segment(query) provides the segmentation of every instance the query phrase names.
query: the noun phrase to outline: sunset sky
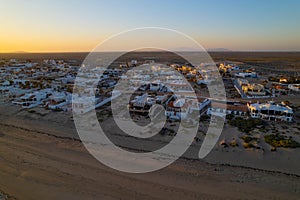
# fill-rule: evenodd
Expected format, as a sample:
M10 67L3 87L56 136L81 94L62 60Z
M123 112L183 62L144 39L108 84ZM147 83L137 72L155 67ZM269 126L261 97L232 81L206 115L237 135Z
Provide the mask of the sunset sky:
M250 0L241 1L233 0L210 0L204 1L192 0L188 1L180 0L102 0L95 1L73 0L0 0L0 52L14 52L18 51L35 52L65 52L90 51L102 41L112 35L128 29L140 27L161 27L173 29L185 33L193 38L206 48L225 48L233 50L269 50L300 51L300 1L294 0Z

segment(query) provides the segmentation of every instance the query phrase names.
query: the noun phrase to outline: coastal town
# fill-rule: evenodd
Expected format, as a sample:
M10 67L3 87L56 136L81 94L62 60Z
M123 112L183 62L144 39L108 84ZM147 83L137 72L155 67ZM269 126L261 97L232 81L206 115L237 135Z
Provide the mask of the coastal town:
M164 109L164 114L167 120L164 128L159 132L163 140L176 134L180 122L187 120L196 122L192 117L187 117L192 115L199 119L199 133L194 139L196 145L204 140L205 134L209 126L220 124L217 119L213 120L212 115L226 119L218 147L222 149L234 149L238 146L248 149L275 151L279 148L295 148L300 147L299 135L294 133L298 131L299 118L300 112L298 102L292 100L300 98L300 76L296 73L285 74L276 72L272 74L266 71L241 63L222 61L215 63L203 63L198 66L194 66L189 63L179 62L159 62L156 57L142 59L132 56L124 61L116 61L107 68L100 66L89 68L77 60L46 59L36 62L30 60L4 59L0 60L0 87L1 101L9 104L25 112L42 117L51 111L55 115L62 113L80 115L95 110L100 123L112 117L110 103L114 99L122 98L122 94L127 91L118 90L120 79L131 94L130 99L127 104L127 110L136 123L143 125L149 124L149 115L154 105L161 105ZM218 92L209 88L217 82L219 77L222 81L226 94L226 99L214 98L213 94ZM231 129L227 127L237 127L234 135L225 133ZM276 131L281 127L289 127L283 131Z
M130 115L141 123L148 124L147 119L152 106L156 104L163 106L165 116L168 122L161 132L162 135L175 133L178 127L178 122L185 120L190 113L198 115L200 120L199 131L204 134L195 137L195 143L203 141L208 124L218 124L218 122L209 120L211 115L226 118L224 129L226 133L226 124L238 127L238 132L244 133L240 136L229 137L222 133L223 138L219 144L220 148L242 146L246 149L258 149L274 151L279 147L300 147L298 135L291 133L285 135L268 131L267 125L275 124L285 126L297 126L299 122L299 105L289 100L300 98L300 77L298 73L288 74L270 74L258 68L240 63L224 61L216 63L217 69L213 63L203 63L199 66L193 66L189 63L171 62L158 63L155 57L148 59L131 58L125 62L116 62L107 69L100 66L92 68L87 68L77 60L45 59L39 62L34 62L29 60L5 59L0 60L1 67L0 86L1 101L15 106L30 113L47 112L82 114L96 110L99 122L104 120L104 110L109 110L110 101L121 96L123 91L114 90L118 87L118 82L122 79L129 90L133 92L127 105ZM226 93L226 99L212 98L213 91L208 88L217 81L217 77L221 77ZM265 147L257 142L251 131L255 131L259 126L261 132L260 137L271 147ZM76 87L74 87L79 70L83 80L78 81ZM77 93L74 88L81 88L82 94ZM273 137L272 141L267 139Z
M112 68L106 70L100 67L84 71L87 77L95 79L98 83L89 96L89 98L95 98L96 109L108 103L114 87L119 79L126 79L128 78L124 73L130 69L130 79L128 83L131 90L136 91L134 96L128 105L130 112L139 113L146 113L153 104L158 103L164 106L166 110L165 114L168 118L175 119L184 119L187 112L191 112L197 108L201 114L209 114L216 111L220 113L224 112L235 115L254 118L260 118L265 120L295 122L293 109L289 105L288 96L297 96L300 92L300 76L283 76L271 77L266 74L260 73L254 68L246 68L230 63L218 63L217 65L222 76L227 96L227 102L221 102L210 97L207 85L214 81L215 75L215 71L210 69L211 64L207 63L199 67L171 63L167 63L164 69L162 64L157 64L152 60L141 63L136 60L132 60L122 64L118 67ZM26 109L31 109L37 107L57 111L72 112L72 92L77 72L81 65L75 65L76 61L72 60L67 61L50 59L44 60L40 63L28 61L19 61L15 59L0 60L1 65L0 70L0 92L2 100L9 102ZM151 73L155 73L160 76L163 81L152 81L148 71L136 70L133 68L139 65L142 65L151 67ZM174 90L182 92L189 97L188 93L196 93L198 99L186 99L172 94ZM86 111L90 108L83 108L85 102L73 102L73 106L78 108L82 107L82 112ZM286 101L280 101L276 99L282 99L286 96ZM211 108L211 102L216 102L215 106ZM181 76L174 72L178 72L184 76ZM183 77L189 82L183 80Z

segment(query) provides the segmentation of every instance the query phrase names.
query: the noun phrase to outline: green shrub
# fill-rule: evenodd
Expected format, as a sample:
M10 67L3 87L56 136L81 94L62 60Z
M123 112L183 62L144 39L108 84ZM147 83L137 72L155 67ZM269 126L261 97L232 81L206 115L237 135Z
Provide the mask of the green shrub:
M60 108L56 107L54 110L54 111L59 112L64 111Z
M227 114L226 117L227 120L232 120L234 117L234 115L232 114Z
M247 149L248 148L254 148L255 146L251 143L243 143L243 147Z
M234 140L233 140L228 144L232 147L235 147L239 146L237 142Z
M258 139L245 135L240 138L246 143L248 143L252 141L256 140Z
M300 147L300 143L299 143L291 138L287 138L284 136L277 134L272 134L264 136L265 142L273 146L273 147L277 147L292 148L296 148Z
M238 127L239 130L243 132L248 133L253 130L259 125L263 125L264 122L260 119L244 119L240 117L237 117L237 118L230 120L229 123L230 125Z

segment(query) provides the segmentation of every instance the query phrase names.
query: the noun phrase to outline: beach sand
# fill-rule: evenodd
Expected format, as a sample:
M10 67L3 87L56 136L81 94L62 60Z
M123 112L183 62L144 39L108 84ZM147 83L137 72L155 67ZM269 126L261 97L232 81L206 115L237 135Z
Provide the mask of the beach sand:
M35 114L6 103L0 105L0 189L11 198L22 199L299 199L300 193L300 177L298 171L294 169L298 167L299 161L283 163L287 166L294 165L286 169L277 168L273 169L265 163L256 167L251 161L239 163L240 159L249 160L252 156L252 161L268 162L270 153L264 156L263 152L243 150L241 148L225 150L217 145L213 152L203 161L192 157L197 150L197 147L192 148L185 156L166 168L155 172L142 174L131 174L119 172L103 165L90 155L79 140L70 113L56 113L37 108ZM285 157L289 152L279 150L271 156ZM290 160L299 157L299 153L295 156L291 156ZM235 132L229 128L227 134Z

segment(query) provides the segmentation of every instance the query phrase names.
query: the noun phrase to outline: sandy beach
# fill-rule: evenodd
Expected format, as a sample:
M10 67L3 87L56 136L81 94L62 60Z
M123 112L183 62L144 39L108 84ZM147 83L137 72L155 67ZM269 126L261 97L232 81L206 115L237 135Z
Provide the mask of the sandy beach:
M188 151L185 156L169 166L156 172L143 174L129 174L116 171L101 164L89 154L78 139L70 113L57 113L48 111L43 115L37 114L43 110L28 115L28 111L6 103L1 105L1 118L0 157L1 169L0 190L10 199L298 199L300 192L300 174L284 171L257 169L253 166L244 166L240 167L234 166L230 162L226 164L226 157L230 158L236 154L214 150L205 160L191 159ZM204 161L213 162L223 156L225 160L220 160L213 165ZM241 157L245 154L240 152Z

